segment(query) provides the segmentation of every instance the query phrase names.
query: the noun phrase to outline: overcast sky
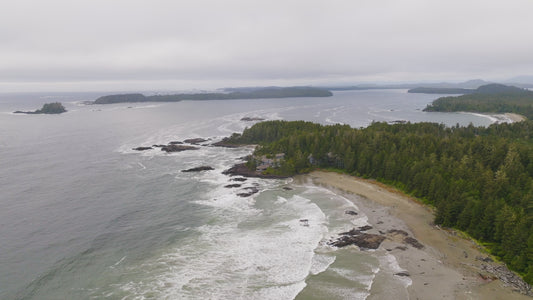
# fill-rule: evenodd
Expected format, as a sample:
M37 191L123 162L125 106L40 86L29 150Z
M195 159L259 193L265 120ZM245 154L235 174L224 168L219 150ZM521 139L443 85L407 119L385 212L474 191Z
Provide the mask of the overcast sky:
M354 84L364 82L457 81L478 78L496 80L522 75L533 75L533 0L484 1L472 0L282 0L149 0L3 0L0 4L0 91L49 90L171 90L233 86L282 85Z

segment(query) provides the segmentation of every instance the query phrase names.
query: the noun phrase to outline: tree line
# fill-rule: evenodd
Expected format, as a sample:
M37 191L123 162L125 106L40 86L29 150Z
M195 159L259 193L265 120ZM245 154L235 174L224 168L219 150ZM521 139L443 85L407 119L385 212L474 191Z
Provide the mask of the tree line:
M345 125L332 125L328 126L302 121L269 121L259 123L227 139L227 142L239 144L258 144L254 156L285 153L285 158L279 168L267 171L287 175L304 173L316 168L336 168L353 175L375 179L395 186L435 207L436 211L435 223L462 230L481 242L496 256L502 259L512 269L522 274L527 282L533 282L533 120L509 124L497 124L486 127L447 127L441 124L430 123L402 124L373 123L367 128L355 129Z
M489 84L478 88L467 94L459 96L451 96L438 98L425 108L424 111L455 112L459 111L470 112L505 113L514 113L523 115L530 119L533 119L533 92L525 89L497 84Z

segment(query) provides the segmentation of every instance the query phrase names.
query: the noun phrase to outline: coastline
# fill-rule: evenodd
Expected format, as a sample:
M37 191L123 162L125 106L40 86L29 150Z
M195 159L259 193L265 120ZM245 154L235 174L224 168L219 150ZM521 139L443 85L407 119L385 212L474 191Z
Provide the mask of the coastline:
M525 116L519 114L511 113L505 113L504 115L510 119L514 122L519 122L523 121L527 119Z
M385 240L380 247L381 251L386 251L395 256L400 267L408 271L412 283L407 289L409 299L532 299L515 290L498 279L493 274L483 270L483 266L498 266L500 263L481 261L488 256L482 252L479 246L472 241L461 237L455 232L451 230L445 230L433 225L434 215L432 209L418 202L414 199L390 187L372 180L367 180L343 174L321 171L315 171L309 174L301 176L299 180L306 181L338 192L360 196L363 202L367 201L365 214L368 215L369 223L377 229L386 230L396 226L405 228L426 247L422 249L415 249L409 246L407 250L394 249L395 241L390 239ZM377 299L393 296L395 291L373 290L367 299ZM385 209L374 209L376 207Z

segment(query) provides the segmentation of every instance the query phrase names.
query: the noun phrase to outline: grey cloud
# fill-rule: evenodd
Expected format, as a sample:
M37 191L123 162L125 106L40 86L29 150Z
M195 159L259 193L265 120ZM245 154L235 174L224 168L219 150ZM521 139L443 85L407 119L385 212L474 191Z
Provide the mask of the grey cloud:
M5 86L19 82L39 82L52 84L61 82L92 83L133 81L156 82L176 82L206 84L231 82L251 83L281 81L294 82L367 81L371 80L402 81L426 79L449 80L477 77L502 77L533 73L533 42L528 36L533 24L529 14L533 9L533 2L526 0L514 0L502 2L444 0L430 1L417 0L331 1L224 1L209 0L189 1L157 1L120 0L108 1L20 0L0 4L0 82Z

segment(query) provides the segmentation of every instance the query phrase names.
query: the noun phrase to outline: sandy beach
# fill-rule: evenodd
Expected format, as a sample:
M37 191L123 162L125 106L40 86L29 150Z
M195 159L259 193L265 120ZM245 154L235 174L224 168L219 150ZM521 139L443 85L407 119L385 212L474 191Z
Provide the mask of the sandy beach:
M514 122L520 122L526 120L526 117L523 116L518 114L512 113L505 113L504 115L510 119Z
M406 231L425 246L420 250L413 247L402 247L397 238L389 235L385 241L381 244L380 249L386 251L395 256L400 267L408 271L412 283L408 288L408 299L532 299L516 291L514 287L506 285L493 274L484 270L483 266L496 267L500 263L483 261L480 258L487 258L487 254L482 252L479 246L472 241L461 237L454 231L441 229L433 224L434 215L431 209L412 198L392 188L374 181L331 172L316 171L310 174L302 176L299 180L311 182L316 185L322 186L337 192L359 196L359 200L367 203L357 203L368 217L368 222L372 225L375 232L385 232L391 229L400 229ZM366 299L395 299L394 290L376 290L372 288L370 296Z

